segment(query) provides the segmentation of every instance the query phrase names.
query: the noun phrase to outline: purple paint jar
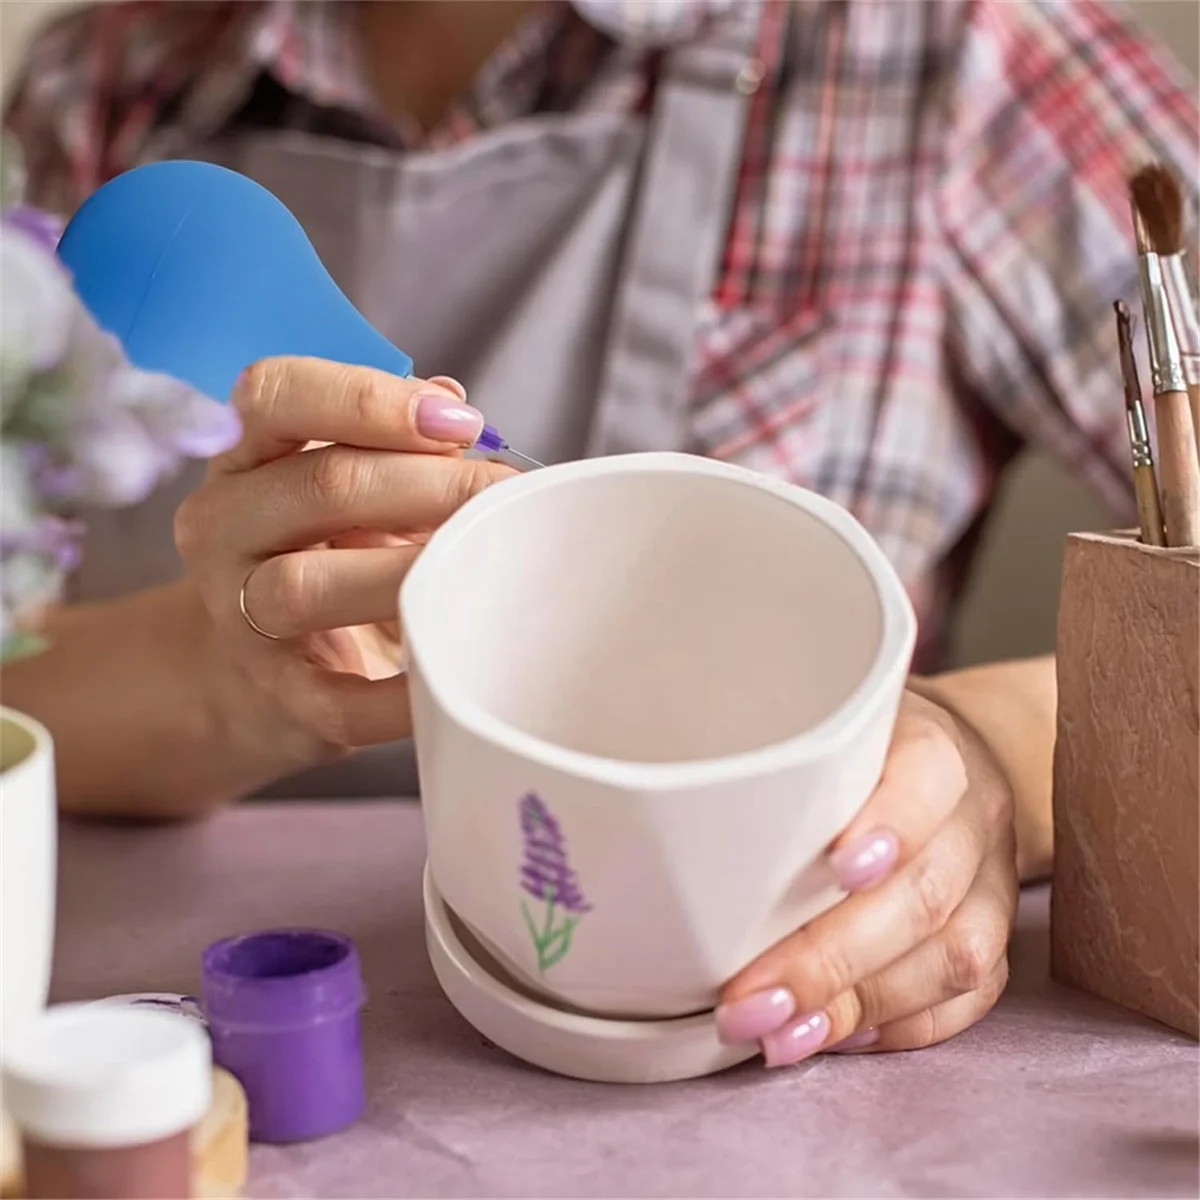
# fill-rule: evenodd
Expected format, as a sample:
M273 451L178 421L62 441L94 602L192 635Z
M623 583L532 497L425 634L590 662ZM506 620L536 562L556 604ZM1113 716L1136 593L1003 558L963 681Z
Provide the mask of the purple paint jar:
M300 1141L325 1135L347 1126L359 1117L365 1105L359 1011L366 1000L359 957L351 940L336 933L306 929L283 929L236 936L212 944L202 958L202 1002L212 1040L214 1061L237 1077L247 1094L250 1140L277 1143Z

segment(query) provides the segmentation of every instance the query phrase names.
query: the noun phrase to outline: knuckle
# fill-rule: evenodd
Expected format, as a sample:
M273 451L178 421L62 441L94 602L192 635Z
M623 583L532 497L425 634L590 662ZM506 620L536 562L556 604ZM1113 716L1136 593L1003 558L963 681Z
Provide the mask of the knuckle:
M176 549L185 563L190 564L194 562L203 548L214 544L213 534L215 522L212 502L206 489L202 489L184 499L175 512L173 519L173 536Z
M996 935L995 931L982 925L975 925L956 930L945 942L946 970L948 982L959 993L974 992L986 986L996 971L997 962L1004 957L1004 940Z
M181 557L186 562L193 558L199 541L197 503L194 496L185 499L176 509L173 519L173 535L174 543Z
M924 1049L932 1046L942 1039L939 1030L939 1024L936 1009L927 1009L910 1019L906 1024L904 1041L907 1049Z
M958 743L949 731L936 722L924 722L916 741L923 758L925 772L940 790L957 798L965 792L968 782L966 766Z
M447 482L446 507L448 512L456 511L494 481L494 473L490 464L484 459L445 459L453 467L447 474Z
M886 1017L888 1008L888 998L884 990L883 979L879 974L857 982L853 990L857 1006L857 1022L864 1025L877 1025Z
M385 377L370 369L358 367L346 367L344 379L344 402L349 416L359 428L369 430L394 426L403 414L396 404L396 397L387 385Z
M309 693L306 703L305 723L315 737L328 746L340 750L353 749L354 743L346 709L335 696L318 687Z
M855 981L854 966L833 942L817 940L810 943L796 959L793 971L793 991L799 1003L805 1008L821 1006L827 998L850 992Z
M319 572L312 571L309 556L299 553L281 556L264 564L262 590L264 597L263 606L268 610L271 629L288 630L303 628L307 616L319 599Z
M902 735L897 735L889 768L896 782L915 791L922 806L945 810L962 797L968 786L967 768L955 734L932 715L918 714L907 720Z
M1007 780L997 771L985 784L977 789L982 815L992 828L998 828L1002 834L1010 831L1015 839L1015 828L1013 820L1015 809L1015 799L1012 789Z
M863 980L854 985L839 1000L837 1011L839 1016L844 1018L849 1032L853 1032L862 1026L878 1024L875 1014L879 1009L879 989L869 980Z
M311 451L304 456L312 460L308 464L308 481L312 499L317 507L321 509L346 506L361 491L365 483L364 461L358 453L336 446Z
M994 964L988 978L979 989L988 1010L1000 999L1006 989L1009 980L1010 970L1007 954L1002 954L998 962Z
M230 400L245 422L255 419L269 419L271 413L284 389L286 369L282 360L269 358L254 362L241 373L232 390Z
M852 988L839 994L822 1007L828 1021L829 1029L825 1042L825 1047L832 1047L844 1040L866 1023L863 1007L856 990Z
M912 864L911 885L917 932L926 938L941 930L945 925L953 910L956 898L950 877L936 860L919 859Z

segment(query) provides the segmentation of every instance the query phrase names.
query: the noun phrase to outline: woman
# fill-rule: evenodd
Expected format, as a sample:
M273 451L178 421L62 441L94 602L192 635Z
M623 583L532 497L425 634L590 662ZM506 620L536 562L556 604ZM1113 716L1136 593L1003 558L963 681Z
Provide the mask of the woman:
M99 521L80 595L107 599L59 614L51 652L5 672L6 699L50 723L61 750L63 803L74 811L194 814L288 776L285 792L399 792L396 742L410 732L404 685L383 651L396 588L415 552L390 535L426 533L509 468L461 457L486 413L522 449L547 461L637 449L685 447L781 474L845 503L876 536L905 580L923 621L920 666L936 666L939 633L1003 467L1026 441L1052 449L1120 506L1130 507L1110 300L1136 293L1123 182L1130 163L1168 157L1194 180L1197 116L1185 90L1122 17L1089 0L1063 5L885 0L637 3L486 3L108 5L67 17L36 45L8 116L31 162L36 198L70 208L103 179L147 157L204 156L255 176L296 211L330 270L372 322L427 367L467 381L475 409L451 376L416 382L310 360L269 361L248 369L232 395L245 423L243 444L173 494L118 522ZM1000 994L1018 882L1048 867L1054 664L1040 660L912 679L881 785L830 857L851 898L774 948L727 985L718 1017L725 1038L760 1042L768 1065L791 1064L826 1048L904 1049L946 1039L982 1016Z

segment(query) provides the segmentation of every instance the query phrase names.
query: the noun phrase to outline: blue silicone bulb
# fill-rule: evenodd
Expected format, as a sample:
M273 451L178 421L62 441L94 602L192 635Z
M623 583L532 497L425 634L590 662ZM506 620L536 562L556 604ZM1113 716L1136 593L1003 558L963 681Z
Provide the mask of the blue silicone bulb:
M242 174L205 162L170 161L140 167L118 176L86 200L64 231L56 252L72 275L77 293L99 325L119 339L133 364L182 379L214 399L225 401L242 370L256 361L273 356L306 356L380 369L404 377L412 375L413 361L374 329L333 282L296 218L274 195ZM484 424L476 448L511 453L534 467L542 464L512 448L494 427Z
M243 368L262 358L279 355L305 355L382 369L405 377L412 373L413 361L376 332L332 281L296 218L270 192L240 174L205 162L173 161L139 167L105 184L81 207L64 232L58 248L59 257L72 274L79 295L101 327L118 337L134 364L183 379L210 396L224 401Z

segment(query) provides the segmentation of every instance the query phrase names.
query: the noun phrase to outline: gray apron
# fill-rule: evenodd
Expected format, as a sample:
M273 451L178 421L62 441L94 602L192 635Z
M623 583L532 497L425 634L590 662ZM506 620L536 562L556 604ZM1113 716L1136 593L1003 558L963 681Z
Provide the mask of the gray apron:
M548 464L591 455L691 447L689 390L698 316L713 287L735 186L749 97L759 87L764 71L754 52L760 5L742 3L701 39L665 54L650 116L596 114L532 117L486 133L446 152L403 154L295 131L229 132L197 155L247 174L276 194L297 216L331 275L375 327L413 358L417 375L450 374L466 384L471 399L517 448ZM138 508L89 517L88 547L75 592L81 600L114 596L175 578L183 572L171 535L174 509L203 476L203 464L195 464ZM403 795L418 791L410 743L371 748L272 787L269 793L297 797Z

